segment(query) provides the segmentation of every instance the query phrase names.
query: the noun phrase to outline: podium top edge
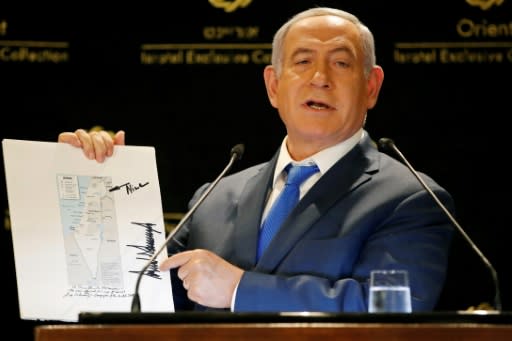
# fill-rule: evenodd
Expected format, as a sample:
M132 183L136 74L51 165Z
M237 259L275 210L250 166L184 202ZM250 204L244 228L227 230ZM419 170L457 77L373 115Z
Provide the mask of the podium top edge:
M165 313L151 312L134 313L114 312L83 312L79 314L78 323L87 324L107 323L116 324L131 323L150 324L215 323L475 323L498 324L512 324L512 312L491 312L487 313L479 312L472 313L466 312L384 313L339 313L305 312L261 313L235 313L223 311L217 311L199 312L188 312Z

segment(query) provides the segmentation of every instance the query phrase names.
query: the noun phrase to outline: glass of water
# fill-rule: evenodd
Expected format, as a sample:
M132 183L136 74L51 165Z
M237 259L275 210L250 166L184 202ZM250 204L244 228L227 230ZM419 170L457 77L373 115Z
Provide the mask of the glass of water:
M369 313L412 313L411 301L411 297L409 284L408 273L406 270L373 270L370 277L369 296Z

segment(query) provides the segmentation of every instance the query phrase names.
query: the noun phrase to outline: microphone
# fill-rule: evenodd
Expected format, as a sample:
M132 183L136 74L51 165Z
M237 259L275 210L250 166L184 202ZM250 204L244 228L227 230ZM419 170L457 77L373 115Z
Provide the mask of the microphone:
M196 210L221 179L231 168L235 161L240 160L244 153L245 148L243 144L237 144L231 149L229 162L222 172L220 174L209 186L205 192L200 197L193 206L184 216L170 233L161 246L153 255L139 273L137 278L131 306L131 313L139 313L141 309L140 305L139 288L142 277L148 268L161 252L162 252L169 242L174 237L184 224Z
M378 142L379 147L383 150L388 151L392 151L397 154L421 184L434 200L438 206L442 209L451 222L456 228L476 253L491 273L495 289L494 306L497 311L502 311L499 285L497 273L495 269L488 259L484 255L477 246L471 239L442 202L438 198L435 194L419 175L417 172L408 161L396 146L393 140L389 138L381 138Z

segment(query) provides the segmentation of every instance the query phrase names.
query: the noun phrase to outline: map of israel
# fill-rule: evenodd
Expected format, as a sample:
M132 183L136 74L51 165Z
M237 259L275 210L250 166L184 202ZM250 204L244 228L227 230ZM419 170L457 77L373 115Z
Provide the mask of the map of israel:
M57 181L62 228L65 246L68 281L71 286L104 287L123 289L122 266L113 193L109 191L112 187L112 179L108 176L86 176L57 174Z

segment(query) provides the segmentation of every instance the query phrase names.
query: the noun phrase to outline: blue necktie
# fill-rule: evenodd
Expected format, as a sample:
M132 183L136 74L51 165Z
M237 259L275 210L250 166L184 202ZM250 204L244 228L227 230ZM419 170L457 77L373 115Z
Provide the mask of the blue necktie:
M274 203L261 227L256 258L258 261L264 251L269 244L281 225L299 201L300 191L299 187L302 183L313 174L319 171L318 167L315 165L303 166L293 166L290 164L285 169L288 173L287 179L284 189Z

